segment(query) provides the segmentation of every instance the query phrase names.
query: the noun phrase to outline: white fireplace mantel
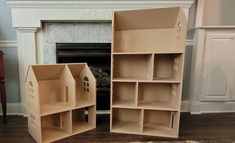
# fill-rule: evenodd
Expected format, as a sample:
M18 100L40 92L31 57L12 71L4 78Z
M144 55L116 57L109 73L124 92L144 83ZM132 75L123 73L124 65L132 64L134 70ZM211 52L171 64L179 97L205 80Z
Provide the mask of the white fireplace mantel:
M97 1L89 0L83 1L85 0L69 1L71 0L61 1L41 1L35 0L33 1L17 0L14 1L8 1L8 3L12 9L12 15L13 27L41 27L41 22L44 21L57 21L55 20L62 21L60 20L67 21L78 21L91 20L89 21L111 20L112 16L112 11L117 10L135 9L140 8L168 7L177 6L184 7L187 15L188 13L187 11L193 2L193 0L137 0L128 1L120 0L101 0Z
M170 7L177 6L183 7L185 12L186 16L188 16L188 12L194 0L94 0L72 0L30 0L32 1L24 0L8 0L7 3L11 7L12 17L12 24L17 30L17 39L18 55L19 65L20 85L22 109L22 114L26 113L26 100L25 96L24 83L28 65L33 64L42 64L42 54L41 36L42 22L53 21L63 22L80 21L111 21L113 11L122 10L138 9L149 8Z

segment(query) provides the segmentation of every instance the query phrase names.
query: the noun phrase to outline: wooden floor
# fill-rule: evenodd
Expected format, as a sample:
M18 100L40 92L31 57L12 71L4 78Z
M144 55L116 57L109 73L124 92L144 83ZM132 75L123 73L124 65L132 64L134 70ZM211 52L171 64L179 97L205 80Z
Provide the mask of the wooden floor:
M235 142L235 113L231 114L232 113L220 114L209 114L195 115L191 115L187 113L183 113L181 117L180 133L180 137L177 139L162 138L146 136L130 135L125 134L109 133L109 115L97 115L97 129L90 131L77 135L58 141L58 143L76 143L83 142L81 143L90 142L132 142L145 141L143 142L152 141L182 141L191 140L200 141L208 143L211 142L215 142L230 143ZM8 116L8 121L7 125L3 125L0 121L0 143L33 143L35 142L32 137L28 134L27 129L27 119L21 116ZM1 121L3 119L0 117Z

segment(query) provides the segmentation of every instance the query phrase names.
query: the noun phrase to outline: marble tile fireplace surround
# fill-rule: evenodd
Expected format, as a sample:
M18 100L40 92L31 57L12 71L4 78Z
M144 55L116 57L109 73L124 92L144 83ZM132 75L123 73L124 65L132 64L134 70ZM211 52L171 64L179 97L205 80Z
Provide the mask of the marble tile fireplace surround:
M111 43L111 22L60 22L45 22L43 25L42 36L43 60L43 64L55 64L56 62L56 43Z
M21 110L22 114L26 113L25 105L26 101L24 87L24 83L28 65L33 64L52 64L56 63L56 50L55 43L60 42L66 43L93 42L101 43L104 42L108 43L111 42L111 27L112 11L117 10L121 10L145 8L167 7L180 6L184 8L186 16L188 16L188 12L193 0L142 0L134 1L124 0L101 0L97 1L89 0L72 0L74 1L66 0L30 0L32 1L24 0L9 0L8 3L12 11L12 22L17 31L17 43L19 62L19 67L21 98L22 108Z

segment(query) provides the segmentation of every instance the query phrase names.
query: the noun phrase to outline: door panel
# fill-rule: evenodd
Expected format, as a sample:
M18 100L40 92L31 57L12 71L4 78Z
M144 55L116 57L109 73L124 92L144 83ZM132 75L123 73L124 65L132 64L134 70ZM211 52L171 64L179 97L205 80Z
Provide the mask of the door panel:
M234 66L235 64L234 60L235 52L235 35L219 34L218 35L212 34L207 34L206 37L204 57L203 65L202 86L202 93L201 100L204 101L228 101L232 99L233 88L234 84L233 85L234 77Z

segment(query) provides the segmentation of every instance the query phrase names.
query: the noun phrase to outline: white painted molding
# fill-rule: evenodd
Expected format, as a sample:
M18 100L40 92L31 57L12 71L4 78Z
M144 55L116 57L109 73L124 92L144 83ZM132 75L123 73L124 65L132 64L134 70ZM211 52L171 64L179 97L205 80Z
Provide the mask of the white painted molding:
M112 17L112 11L124 10L137 9L151 8L170 7L174 7L176 6L183 7L187 18L188 16L188 10L191 6L194 0L171 0L167 1L161 0L124 0L94 0L96 1L90 0L58 0L50 0L46 1L32 0L31 1L25 0L10 0L6 3L11 7L12 13L12 23L14 28L23 27L21 28L30 27L41 27L42 21L111 21Z
M7 103L7 115L24 115L22 111L21 112L21 107L22 107L21 103ZM2 115L2 108L0 105L0 115Z
M193 28L193 30L202 29L216 29L214 30L219 29L235 29L235 26L201 26Z
M187 108L189 107L188 104L188 100L184 100L182 101L181 102L181 112L189 112L191 111Z
M200 27L202 25L203 19L203 12L204 4L204 0L197 0L196 14L195 27Z
M26 104L25 89L25 79L28 68L29 65L33 64L37 64L36 47L36 34L37 28L17 28L17 40L18 40L17 44L18 48L18 54L19 72L20 86L21 104L25 105ZM25 106L22 106L22 110L24 114L25 113L27 112Z
M191 111L191 114L195 114L210 113L226 113L233 112L234 114L235 110L235 102L201 102L197 105L200 109L200 112L195 112Z
M25 33L32 33L33 31L33 33L37 32L38 28L34 27L26 27L22 28L17 28L18 31Z
M0 48L16 48L17 46L17 42L12 40L0 40Z
M195 41L192 39L188 39L187 41L186 39L186 44L184 45L189 46L193 46Z
M12 8L100 8L98 9L109 8L107 9L113 8L117 9L118 8L131 8L136 7L134 8L145 7L151 7L156 6L160 7L173 6L178 6L185 7L189 8L192 4L194 0L173 0L169 1L159 0L137 0L139 1L131 0L122 1L118 0L85 0L87 1L81 0L69 0L65 1L52 0L48 1L36 0L32 1L22 0L12 0L7 2L10 6Z

